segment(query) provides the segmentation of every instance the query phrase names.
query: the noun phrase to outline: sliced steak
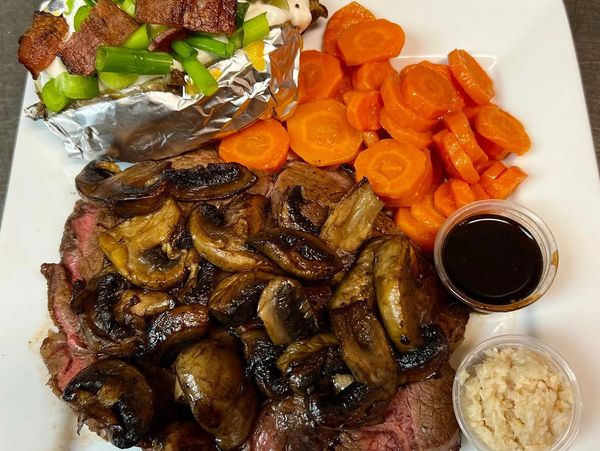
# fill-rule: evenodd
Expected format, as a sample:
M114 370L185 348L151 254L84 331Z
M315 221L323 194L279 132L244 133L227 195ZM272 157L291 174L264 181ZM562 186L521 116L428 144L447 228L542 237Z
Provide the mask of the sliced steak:
M24 65L30 72L35 80L37 79L40 73L50 65L61 49L67 38L69 30L66 20L61 16L58 17L46 12L36 11L31 26L19 40L18 58L20 63Z
M60 53L63 62L71 74L90 75L95 71L95 63L96 51L100 45L120 46L138 27L137 22L110 0L99 0L81 26L80 30L71 36Z
M104 255L98 244L98 236L101 231L111 228L116 224L117 218L107 210L97 205L80 200L75 205L74 211L67 220L60 247L60 252L63 266L67 269L72 282L79 280L88 281L104 267Z
M212 149L200 149L192 151L167 159L166 161L171 162L171 167L173 170L190 169L200 166L205 166L212 163L221 163L223 162L218 156L217 152Z
M138 0L136 4L136 16L139 22L167 25L184 28L188 30L212 33L219 33L232 34L235 30L236 0Z
M454 372L447 364L442 370L442 377L412 384L400 389L390 403L386 411L384 422L377 425L365 427L355 431L345 431L340 433L339 444L335 447L336 451L445 451L459 450L461 436L459 428L454 415L451 394Z

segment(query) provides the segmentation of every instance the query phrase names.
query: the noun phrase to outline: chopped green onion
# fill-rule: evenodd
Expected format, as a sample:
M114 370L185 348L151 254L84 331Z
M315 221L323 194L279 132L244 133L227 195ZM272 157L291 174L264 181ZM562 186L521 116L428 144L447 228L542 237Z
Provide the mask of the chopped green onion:
M60 112L69 104L70 100L69 98L61 94L57 89L56 83L56 79L50 79L44 86L42 90L42 99L45 106L50 110L54 112Z
M120 8L130 16L134 18L136 17L136 1L134 0L125 0L121 3Z
M227 44L216 39L202 35L195 35L187 39L187 43L193 47L216 55L222 58L227 57Z
M65 12L66 14L70 14L74 6L74 4L75 0L66 0L65 5L66 7Z
M148 25L144 24L131 34L127 39L121 46L132 49L139 49L137 50L147 49L150 44L150 39L147 26Z
M205 95L212 95L218 88L218 84L216 80L206 67L196 59L185 59L182 63L184 69L192 80L193 83L196 88Z
M153 41L158 36L164 32L170 29L170 27L165 25L163 25L149 24L150 34L151 40Z
M95 6L97 2L96 0L84 0L85 5L89 6L90 8Z
M239 2L237 3L236 12L236 27L241 27L244 22L247 11L250 5L250 3L243 3Z
M267 3L273 6L289 12L290 8L289 9L289 4L287 0L269 0Z
M180 56L184 59L192 58L196 58L198 52L194 48L184 41L180 40L175 40L171 46L174 51Z
M231 57L235 51L243 47L243 28L238 28L235 33L230 36L229 41L226 46L227 57Z
M161 52L153 52L146 50L136 50L119 47L100 46L96 53L96 69L100 72L110 72L145 75L160 75L170 73L173 61L172 56L167 53Z
M243 45L244 47L256 41L261 40L268 36L269 32L269 24L265 13L262 14L244 22L243 27L244 34L243 41Z
M130 86L137 81L139 75L135 74L125 74L109 72L99 72L98 77L103 84L108 88L114 90L120 90Z
M83 5L79 8L75 14L74 19L73 19L75 31L79 31L83 22L86 20L89 15L91 11L92 7Z
M61 94L71 99L87 99L95 97L99 94L98 80L93 77L78 75L74 75L64 72L56 77L55 82L57 91Z

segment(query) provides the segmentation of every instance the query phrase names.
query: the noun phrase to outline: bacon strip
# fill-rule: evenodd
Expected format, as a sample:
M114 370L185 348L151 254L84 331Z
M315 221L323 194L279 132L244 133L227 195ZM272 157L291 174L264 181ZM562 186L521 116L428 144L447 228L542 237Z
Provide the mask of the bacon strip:
M99 0L97 4L91 11L88 17L83 23L79 31L71 36L60 53L63 62L71 74L90 75L95 71L95 63L96 51L100 45L120 46L138 27L137 22L133 19L110 0Z
M138 21L147 23L160 24L176 27L184 28L191 31L232 34L235 30L236 0L138 0L136 4L136 14Z
M63 16L58 17L46 12L36 11L31 26L19 40L18 58L20 63L24 65L36 80L40 73L49 66L57 55L67 38L69 29L66 21Z

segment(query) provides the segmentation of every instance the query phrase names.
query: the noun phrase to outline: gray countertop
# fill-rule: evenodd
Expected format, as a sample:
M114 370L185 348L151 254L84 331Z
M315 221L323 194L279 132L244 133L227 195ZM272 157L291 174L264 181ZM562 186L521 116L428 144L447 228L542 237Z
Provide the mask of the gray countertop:
M4 0L0 22L1 37L0 46L0 59L3 63L0 68L0 220L3 209L4 200L10 169L26 73L18 63L16 57L17 42L19 37L30 23L32 14L41 0ZM564 0L567 10L576 46L586 97L597 157L600 163L600 0Z

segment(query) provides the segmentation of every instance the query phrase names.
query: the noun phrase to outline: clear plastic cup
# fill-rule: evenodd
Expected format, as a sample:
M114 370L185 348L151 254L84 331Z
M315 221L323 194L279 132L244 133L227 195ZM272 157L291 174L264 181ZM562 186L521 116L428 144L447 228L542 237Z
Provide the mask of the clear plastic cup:
M500 349L505 347L522 348L535 352L543 357L564 379L572 387L574 404L570 423L561 436L557 438L550 451L565 451L569 448L577 436L580 426L583 407L581 391L576 376L564 358L554 349L540 340L533 337L522 335L501 335L489 339L483 342L471 351L463 360L457 369L453 384L452 393L454 411L459 425L466 438L480 451L498 451L489 447L480 439L478 435L468 424L463 413L462 402L463 380L461 376L464 371L472 375L473 367L484 360L486 351L496 348Z
M472 203L455 211L452 215L448 217L438 232L434 247L434 259L437 272L442 282L454 296L479 312L504 312L513 311L527 306L538 300L550 287L556 275L558 264L558 249L554 238L549 228L538 216L528 209L518 204L502 200L484 200ZM473 216L482 214L492 214L512 219L529 231L539 245L542 255L542 274L539 282L535 289L523 299L514 299L509 303L497 305L485 303L465 293L456 286L447 274L442 257L445 240L449 233L456 224Z

